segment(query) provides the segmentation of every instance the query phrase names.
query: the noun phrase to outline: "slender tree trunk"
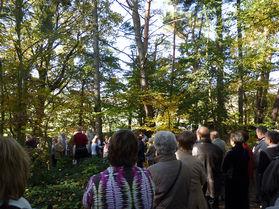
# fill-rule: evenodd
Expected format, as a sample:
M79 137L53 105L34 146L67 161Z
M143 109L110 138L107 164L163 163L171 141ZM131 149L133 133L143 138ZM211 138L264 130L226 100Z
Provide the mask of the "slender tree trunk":
M0 136L3 136L4 132L4 128L5 116L5 110L4 103L5 105L4 100L5 102L4 95L4 87L3 72L1 58L0 60L0 109L1 113L0 128Z
M177 10L176 6L176 2L175 4L174 7L174 15L173 32L173 48L172 65L171 72L171 76L170 80L171 78L170 94L170 101L172 98L173 91L174 77L175 67L175 63L176 53L175 55L176 49L176 8Z
M272 119L275 123L276 122L278 114L279 108L279 88L277 94L273 107L272 112Z
M143 39L142 41L142 36L140 18L138 4L138 0L132 0L132 4L129 0L126 0L127 3L129 7L132 11L132 16L134 28L136 44L139 56L140 64L140 76L141 74L140 82L141 88L144 94L146 94L148 90L149 86L148 85L148 80L147 63L149 31L149 30L150 8L152 0L147 0L147 7L145 15L145 22ZM152 119L154 117L153 106L151 105L150 98L149 96L145 95L143 98L143 102L147 120L148 119Z
M243 95L244 101L244 117L245 115L244 120L245 125L247 125L248 121L248 113L247 108L248 110L247 97L245 91Z
M95 112L97 113L96 118L96 129L97 133L102 140L102 124L101 105L100 86L100 64L99 45L99 38L98 19L98 0L93 0L93 40L94 60L94 86L95 106Z
M223 31L224 25L223 27L222 10L222 1L215 1L216 3L216 8L217 22L216 24L217 40L218 62L216 75L217 77L217 126L220 127L226 116L225 102L224 87L224 75L223 71L224 65L224 57L223 36Z
M241 4L241 0L237 0L237 24L238 42L238 71L239 77L238 81L239 83L238 96L238 100L239 118L239 123L242 124L243 124L243 96L244 92L243 83L243 75L244 77L243 68L243 60L242 41L242 32L240 18Z
M4 84L3 75L2 62L1 57L0 59L0 110L1 114L0 127L0 136L3 136L4 132L5 115L5 110L4 103L5 105L4 100L5 102L4 95ZM1 1L0 6L0 15L2 14L2 10L4 1Z
M265 71L261 72L261 78L260 83L261 81L262 86L261 86L257 89L256 98L256 105L255 122L256 124L263 123L264 121L264 113L267 106L267 96L268 90L269 74L271 73L267 72L263 72Z
M82 126L83 126L84 108L83 110L84 106L84 92L85 82L83 79L82 84L81 93L80 97L81 96L80 100L79 119L79 124L77 125Z
M19 142L23 144L25 139L25 126L27 118L26 115L26 101L25 103L26 97L27 88L26 85L26 73L24 68L23 59L22 47L21 45L22 39L21 35L22 23L24 14L23 9L23 1L21 0L16 0L15 11L14 9L15 21L15 26L17 38L15 45L17 56L19 63L17 67L17 100L17 105L15 115L15 119L16 123L15 125L16 137Z
M197 4L195 8L194 17L194 18L191 30L192 30L192 41L194 49L194 52L197 56L198 51L198 48L196 43L195 32L197 19L199 4ZM196 72L198 68L198 61L196 58L193 62L193 72Z

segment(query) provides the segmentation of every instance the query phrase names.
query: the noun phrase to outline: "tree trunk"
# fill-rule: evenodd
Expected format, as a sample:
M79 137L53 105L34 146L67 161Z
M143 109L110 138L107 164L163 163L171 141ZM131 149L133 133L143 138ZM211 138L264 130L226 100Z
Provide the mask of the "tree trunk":
M172 99L173 89L174 79L175 63L176 53L175 55L176 49L176 8L177 10L176 6L176 2L174 5L174 18L173 22L174 20L173 27L173 51L172 62L171 75L170 94L170 100Z
M242 124L243 124L243 96L244 92L243 83L243 75L244 77L243 68L243 60L242 41L242 33L240 17L241 4L241 0L237 0L237 25L238 43L238 72L239 76L238 80L239 84L238 95L238 100L239 118L239 123Z
M14 9L15 21L15 27L17 38L15 45L17 56L19 62L17 66L17 104L15 114L15 125L16 137L19 142L23 144L25 140L25 125L27 120L26 113L26 96L27 91L26 82L26 73L24 67L23 60L23 56L21 42L22 40L21 35L22 23L24 14L23 9L23 1L21 0L16 0L15 11Z
M85 82L83 79L82 84L81 93L80 97L81 96L80 100L79 115L79 124L77 125L82 126L83 126L84 108L83 110L84 106L84 92Z
M141 88L144 94L143 101L145 111L147 120L148 119L152 119L154 117L153 106L151 105L150 98L146 93L147 93L149 87L148 84L147 60L148 47L149 29L150 10L151 2L153 0L147 0L147 7L145 15L145 21L144 32L143 41L142 39L141 26L139 12L138 4L138 0L132 0L132 4L129 0L126 0L127 3L129 7L132 11L132 16L134 28L136 44L139 56L140 64L140 76L141 74L140 82Z
M272 119L275 123L278 115L279 107L279 88L277 94L273 107L272 112Z
M98 7L97 9L98 4L98 0L93 0L93 40L94 60L94 87L95 107L95 112L97 113L96 118L96 129L98 136L99 134L100 139L102 139L102 123L101 106L100 87L100 71L99 67L100 65L99 44L99 40L98 21Z
M262 86L261 86L257 89L256 98L256 105L255 122L256 124L263 123L264 121L264 113L267 106L267 96L268 90L269 72L261 72L261 77L260 82Z
M216 3L216 13L217 19L216 28L217 38L216 43L217 41L218 61L217 70L216 74L217 78L217 125L219 128L226 116L225 102L224 95L224 75L223 71L224 65L224 58L223 37L223 31L224 25L223 27L222 10L222 1L215 1Z
M0 97L1 95L0 100L0 109L1 113L0 128L0 136L3 136L4 132L4 128L5 116L5 110L4 103L5 105L4 100L5 102L4 97L4 81L3 76L2 63L0 58Z

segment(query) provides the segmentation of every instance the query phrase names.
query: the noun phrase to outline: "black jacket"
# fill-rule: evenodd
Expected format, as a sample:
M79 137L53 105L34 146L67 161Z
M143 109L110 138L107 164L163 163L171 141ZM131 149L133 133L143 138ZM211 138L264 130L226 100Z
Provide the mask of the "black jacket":
M223 157L223 153L221 149L217 146L211 143L212 142L208 139L204 139L206 140L201 140L197 142L194 146L193 151L193 156L195 156L203 163L207 177L207 183L206 196L210 196L212 198L216 198L219 196L220 192L222 179L221 170L222 163Z
M247 149L243 148L241 144L239 144L229 150L226 154L223 164L223 170L225 174L225 209L249 209L248 189L249 181L248 167L249 159L249 153Z
M269 164L275 157L279 156L279 144L275 144L277 145L273 145L269 146L260 152L259 159L259 166L258 170L261 175L263 175L264 172Z

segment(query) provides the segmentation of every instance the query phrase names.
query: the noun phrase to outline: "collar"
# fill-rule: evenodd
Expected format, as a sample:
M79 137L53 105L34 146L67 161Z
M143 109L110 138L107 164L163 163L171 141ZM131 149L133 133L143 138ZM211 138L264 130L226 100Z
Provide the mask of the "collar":
M202 139L197 142L199 143L212 143L210 139Z
M159 162L163 162L168 161L177 160L175 153L171 154L165 155L159 155L156 157L156 161Z

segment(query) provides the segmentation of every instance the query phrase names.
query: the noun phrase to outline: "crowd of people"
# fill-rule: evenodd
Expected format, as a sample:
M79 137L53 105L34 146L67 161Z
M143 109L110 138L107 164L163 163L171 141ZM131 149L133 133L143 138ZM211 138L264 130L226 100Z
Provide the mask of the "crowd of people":
M73 137L72 145L63 132L60 138L55 137L52 144L52 165L56 167L56 161L63 157L72 157L76 163L80 163L86 158L106 157L111 165L107 169L91 177L85 189L82 202L85 208L121 208L196 209L219 209L219 202L225 200L225 209L249 209L249 190L253 181L257 197L254 202L261 204L262 208L276 208L279 203L279 156L279 133L275 131L267 131L266 127L260 126L255 130L259 141L252 150L247 144L249 134L244 131L231 132L229 140L231 146L226 146L225 140L221 140L218 131L210 131L206 126L201 126L195 132L185 131L177 135L169 131L158 131L153 137L148 137L142 132L133 132L129 130L119 130L110 137L106 136L104 142L90 129L84 134L82 127L78 128L77 132ZM22 197L29 174L29 157L23 149L13 138L0 137L0 208L4 208L9 205L15 208L31 208L30 204ZM28 137L25 145L32 147L35 143ZM10 172L16 175L6 179Z

